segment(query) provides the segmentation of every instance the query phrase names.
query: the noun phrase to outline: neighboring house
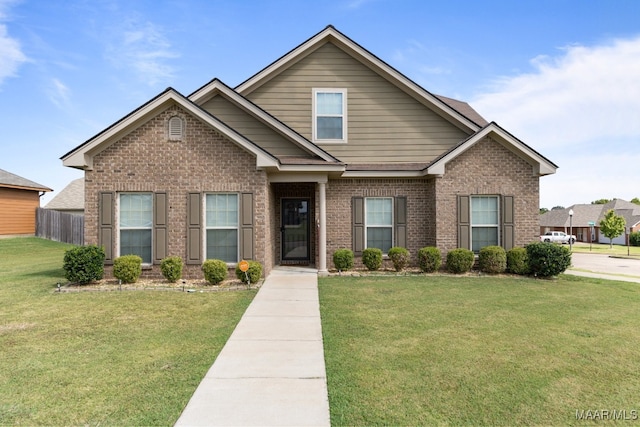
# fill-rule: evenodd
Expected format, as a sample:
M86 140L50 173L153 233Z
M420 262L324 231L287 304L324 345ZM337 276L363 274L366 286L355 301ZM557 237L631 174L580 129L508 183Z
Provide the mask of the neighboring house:
M40 205L40 197L46 192L53 191L52 189L1 169L0 170L0 236L30 236L35 235L36 227L36 210Z
M543 234L548 231L562 231L576 235L577 241L599 243L609 243L609 239L600 230L599 224L605 217L609 210L614 210L615 214L625 218L626 230L623 234L613 239L612 244L626 245L629 232L640 231L640 205L619 199L615 199L605 204L576 204L564 209L550 210L540 216L540 233ZM572 209L573 216L568 215Z
M278 264L306 264L315 266L322 274L332 267L332 253L339 248L352 248L360 266L362 250L374 246L386 252L391 246L406 246L414 256L421 247L436 246L444 253L459 246L477 251L485 245L520 246L538 239L539 177L555 173L557 166L494 122L488 123L466 103L433 95L330 25L233 89L216 78L186 97L170 87L117 122L62 157L63 165L85 170L85 242L105 246L108 264L121 254L136 253L148 264L145 274L159 276L158 262L168 255L183 256L186 277L201 277L200 265L207 258L220 258L233 267L241 258L262 262L266 274Z
M77 215L84 215L84 178L79 178L72 181L51 200L47 204L44 208Z

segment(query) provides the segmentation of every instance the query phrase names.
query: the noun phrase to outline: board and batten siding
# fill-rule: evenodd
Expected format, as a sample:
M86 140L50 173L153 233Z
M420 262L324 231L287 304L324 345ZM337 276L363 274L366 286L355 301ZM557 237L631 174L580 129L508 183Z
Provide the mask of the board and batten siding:
M9 188L0 188L0 235L34 235L36 231L36 209L40 204L39 192L32 190L25 190Z
M467 137L467 134L370 69L331 43L327 43L252 92L244 95L307 138L312 140L312 88L347 88L348 143L344 144L318 144L324 149L346 163L370 163L429 162Z
M307 153L264 124L259 121L232 103L228 100L221 96L215 96L204 104L201 107L222 121L236 130L241 134L270 153L277 156L307 156Z

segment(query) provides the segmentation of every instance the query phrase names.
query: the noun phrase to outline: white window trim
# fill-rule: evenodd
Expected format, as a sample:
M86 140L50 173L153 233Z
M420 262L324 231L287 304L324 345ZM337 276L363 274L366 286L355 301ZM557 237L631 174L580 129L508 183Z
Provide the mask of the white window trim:
M202 242L202 252L204 260L209 259L207 255L207 231L210 230L232 229L237 231L237 239L236 262L227 262L225 261L228 267L235 267L240 260L240 217L241 213L240 208L240 200L241 196L240 193L224 191L217 192L206 192L202 198L202 214L201 223L204 224ZM236 195L238 215L236 227L227 226L219 227L212 227L207 225L207 195Z
M395 241L395 237L394 233L395 229L394 225L395 223L395 213L394 204L395 202L393 197L372 197L364 197L364 220L365 234L364 249L368 248L368 234L369 228L391 228L391 247L394 247ZM391 225L369 225L367 221L367 199L386 199L391 200ZM383 255L387 256L387 253L383 251Z
M116 233L115 252L118 257L123 255L121 252L121 245L120 236L122 230L151 230L151 262L146 264L143 260L142 266L147 267L153 265L154 253L154 243L153 222L154 208L155 210L153 192L118 192L115 203L115 217ZM120 208L121 204L120 199L121 195L141 195L143 194L151 195L152 210L151 208L152 216L152 222L150 227L121 227L120 222Z
M312 88L312 138L314 143L323 144L342 144L347 143L348 128L347 111L348 111L347 104L347 88ZM342 126L343 133L341 139L319 139L317 136L317 116L316 112L317 94L319 93L341 93L343 102L342 107Z
M469 204L470 232L469 240L470 244L470 248L473 248L473 228L496 228L497 232L497 240L496 245L501 245L501 234L500 236L501 226L500 228L501 223L500 196L496 195L473 195L469 197L472 199L477 198L493 198L496 200L497 216L497 224L474 224L473 219L473 202L471 199Z

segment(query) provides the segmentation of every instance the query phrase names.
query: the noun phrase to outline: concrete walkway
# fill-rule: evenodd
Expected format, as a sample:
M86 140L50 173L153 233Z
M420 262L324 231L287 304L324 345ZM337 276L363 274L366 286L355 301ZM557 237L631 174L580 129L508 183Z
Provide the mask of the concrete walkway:
M317 284L317 271L310 269L282 267L272 270L219 355L192 397L175 426L329 426L330 422Z

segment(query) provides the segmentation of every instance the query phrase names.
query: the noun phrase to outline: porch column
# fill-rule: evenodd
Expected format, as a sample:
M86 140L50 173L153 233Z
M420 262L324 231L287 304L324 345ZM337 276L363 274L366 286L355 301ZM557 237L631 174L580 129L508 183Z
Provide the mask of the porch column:
M319 182L319 219L318 242L319 260L318 271L320 275L328 275L326 255L326 182Z

